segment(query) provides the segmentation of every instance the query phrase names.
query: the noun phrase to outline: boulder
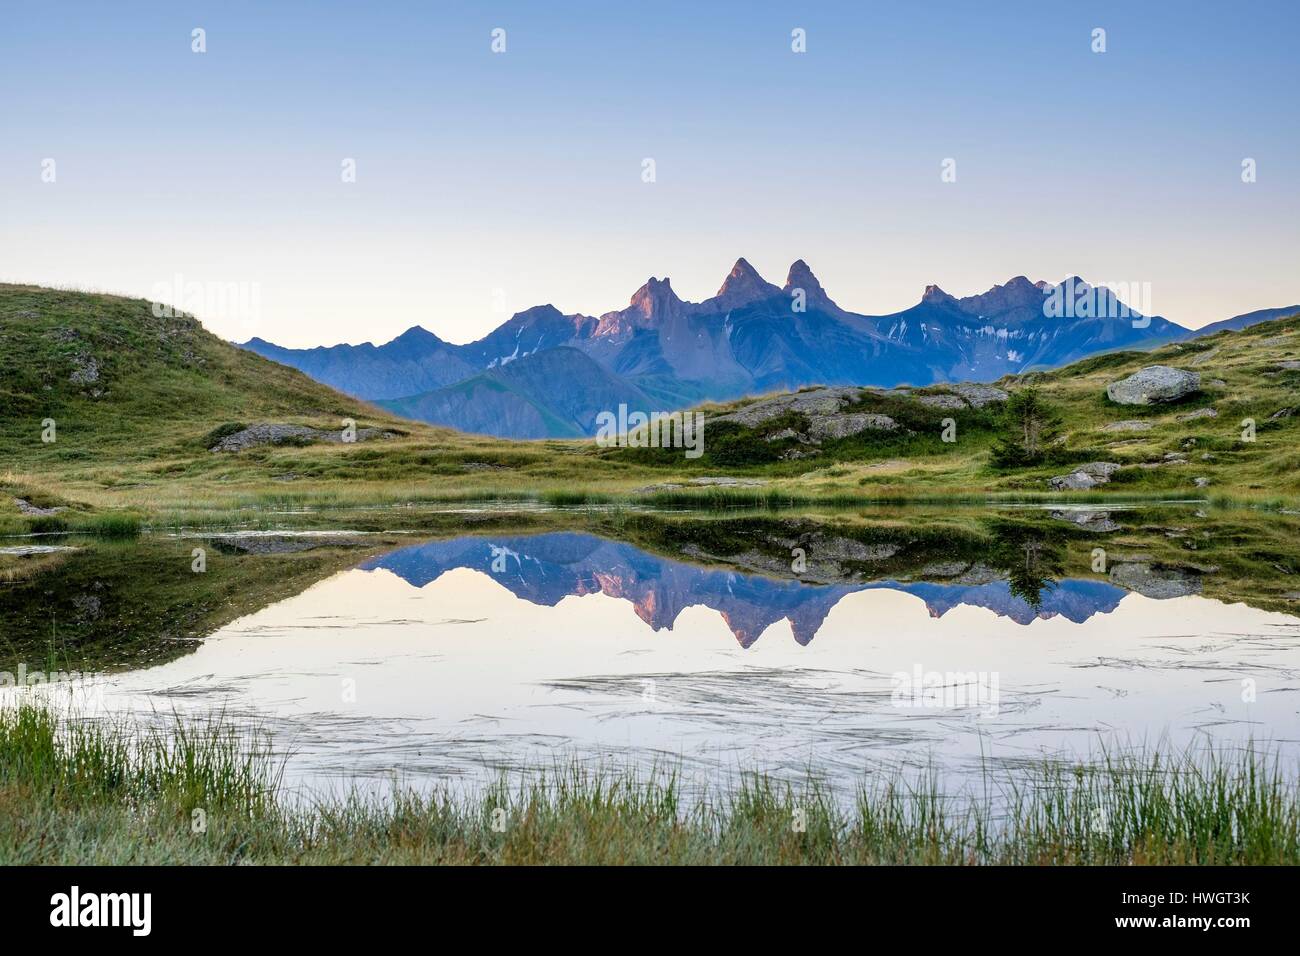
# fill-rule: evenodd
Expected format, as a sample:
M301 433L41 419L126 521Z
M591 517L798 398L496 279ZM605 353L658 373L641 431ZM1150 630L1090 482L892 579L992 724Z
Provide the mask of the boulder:
M898 430L899 426L891 417L881 414L861 413L816 417L809 422L808 434L815 441L845 438L868 430L892 432Z
M1057 491L1070 490L1088 490L1109 480L1105 478L1098 479L1085 473L1076 471L1070 474L1051 478L1049 482L1052 489Z
M14 498L15 505L17 506L19 513L25 516L52 516L66 509L62 507L57 506L46 508L37 506L22 498Z
M1109 512L1101 511L1054 510L1050 514L1053 519L1070 522L1084 530L1101 533L1108 533L1118 530L1122 527L1112 519Z
M298 425L275 423L259 423L225 436L211 447L211 452L236 452L263 445L304 444L319 442L344 443L343 430L325 430ZM358 428L355 433L355 442L361 442L379 438L395 437L395 433L376 428Z
M1112 462L1091 462L1077 466L1074 470L1077 472L1082 472L1096 478L1101 478L1108 479L1122 466L1118 463Z
M1107 396L1111 401L1125 405L1146 405L1176 401L1200 390L1201 384L1200 374L1166 366L1155 365L1146 367L1125 379L1107 385Z
M1108 483L1111 476L1122 466L1113 462L1091 462L1076 467L1070 474L1051 478L1049 483L1053 490L1086 490L1101 484Z
M944 385L947 391L958 395L975 408L981 408L990 404L1006 402L1010 396L1007 391L987 384L962 382Z
M843 408L860 400L864 390L856 387L838 387L834 388L823 388L763 398L741 408L715 418L717 422L732 421L748 427L753 427L779 417L789 411L808 416L833 415Z
M1111 583L1150 598L1161 600L1198 594L1202 591L1201 575L1196 572L1174 567L1166 567L1143 562L1113 564L1108 575Z
M917 401L925 406L945 410L963 410L969 407L966 401L958 395L941 393L937 394L925 394L916 396Z

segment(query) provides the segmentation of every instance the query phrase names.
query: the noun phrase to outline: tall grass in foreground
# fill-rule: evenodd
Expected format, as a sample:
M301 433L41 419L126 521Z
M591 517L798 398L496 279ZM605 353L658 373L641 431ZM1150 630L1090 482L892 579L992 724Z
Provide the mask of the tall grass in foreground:
M812 778L797 786L758 774L744 774L732 790L710 794L691 790L673 773L602 772L573 765L464 793L396 788L385 797L359 793L305 802L284 791L269 740L217 718L195 723L178 719L163 731L64 719L36 702L20 701L0 709L0 863L251 863L947 864L1300 864L1300 804L1295 773L1284 773L1278 760L1251 751L1131 752L1076 765L1050 761L986 773L979 793L946 794L935 775L891 776L846 799Z

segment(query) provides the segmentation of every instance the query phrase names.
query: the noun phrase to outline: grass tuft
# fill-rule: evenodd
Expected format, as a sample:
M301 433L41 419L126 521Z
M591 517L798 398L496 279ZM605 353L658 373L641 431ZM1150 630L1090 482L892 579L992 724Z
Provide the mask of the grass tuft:
M936 773L885 775L845 799L812 775L797 785L752 772L721 793L690 789L674 772L610 772L574 764L469 791L394 789L388 796L354 790L340 797L304 800L282 786L282 767L265 736L234 726L223 715L143 730L129 724L61 718L46 705L25 698L0 708L0 863L281 863L622 864L1267 865L1300 863L1300 802L1295 771L1285 772L1279 760L1254 750L1128 751L1082 762L1039 760L1016 770L986 768L980 792L946 790Z

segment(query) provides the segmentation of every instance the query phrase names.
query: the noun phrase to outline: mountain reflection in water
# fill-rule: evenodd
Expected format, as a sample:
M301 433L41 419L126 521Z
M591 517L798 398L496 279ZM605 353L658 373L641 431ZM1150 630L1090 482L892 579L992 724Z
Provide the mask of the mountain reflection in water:
M661 534L654 545L666 557L626 541L584 532L483 534L395 547L370 543L363 554L315 539L294 561L320 554L305 570L318 577L221 624L167 662L97 678L98 699L110 711L169 721L172 714L223 713L272 733L289 752L288 778L301 783L370 782L383 787L395 773L411 784L492 780L501 772L550 767L555 760L638 767L680 766L691 777L725 785L740 768L799 778L810 768L850 788L882 763L976 774L988 760L1014 765L1044 755L1089 755L1100 745L1239 745L1255 740L1288 752L1300 747L1300 622L1292 615L1201 596L1214 572L1173 568L1148 556L1156 549L1114 548L1119 555L1103 580L1061 559L1075 553L1087 557L1096 539L1077 537L1073 553L1051 548L1050 538L1003 534L994 548L943 539L917 549L916 538L864 533L854 542L842 530L790 522L694 526L680 541ZM216 568L250 582L271 568L289 568L282 550L303 547L301 539L233 543ZM47 573L111 581L96 591L106 621L122 585L93 569L89 553ZM191 543L144 541L93 568L172 566L147 563L150 549L173 548L184 558ZM899 675L938 676L952 699L899 698ZM798 575L785 559L792 543L811 541L808 567Z
M789 620L796 642L806 645L814 638L831 610L848 594L882 587L919 596L936 619L959 605L979 606L1021 624L1059 616L1076 623L1113 611L1127 591L1105 582L1066 578L1044 589L1037 608L1024 597L1014 594L1007 579L994 570L976 564L962 569L947 582L901 583L889 580L854 585L810 584L724 570L710 569L655 556L631 545L586 534L562 532L523 537L455 539L410 546L360 564L361 570L387 569L415 587L424 587L452 569L467 568L485 572L516 596L537 605L554 606L566 596L599 593L631 602L639 618L655 630L670 628L685 608L700 605L719 612L741 647L749 647L769 626L783 619Z

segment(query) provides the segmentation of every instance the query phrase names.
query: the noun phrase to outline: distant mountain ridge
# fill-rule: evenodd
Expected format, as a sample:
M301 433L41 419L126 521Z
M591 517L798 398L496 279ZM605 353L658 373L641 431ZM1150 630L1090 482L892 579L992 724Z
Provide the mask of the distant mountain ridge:
M1056 285L1017 276L980 294L957 299L931 284L915 307L879 317L850 312L834 302L804 260L793 262L782 287L771 284L743 257L737 261L714 296L696 304L680 299L668 278L649 278L624 308L595 316L562 313L550 303L519 312L479 341L456 346L417 326L385 344L289 350L254 337L243 348L295 368L354 397L375 401L403 415L464 430L514 438L563 437L594 434L596 415L626 399L631 407L666 411L698 403L815 385L917 386L946 381L992 381L1008 374L1058 366L1104 351L1151 346L1197 334L1160 316L1142 317L1102 287L1093 287L1077 276ZM1049 297L1092 306L1048 316L1043 306Z
M1239 330L1253 325L1298 313L1300 313L1300 304L1277 308L1257 310L1207 325L1194 331L1190 337L1196 338L1226 330Z

